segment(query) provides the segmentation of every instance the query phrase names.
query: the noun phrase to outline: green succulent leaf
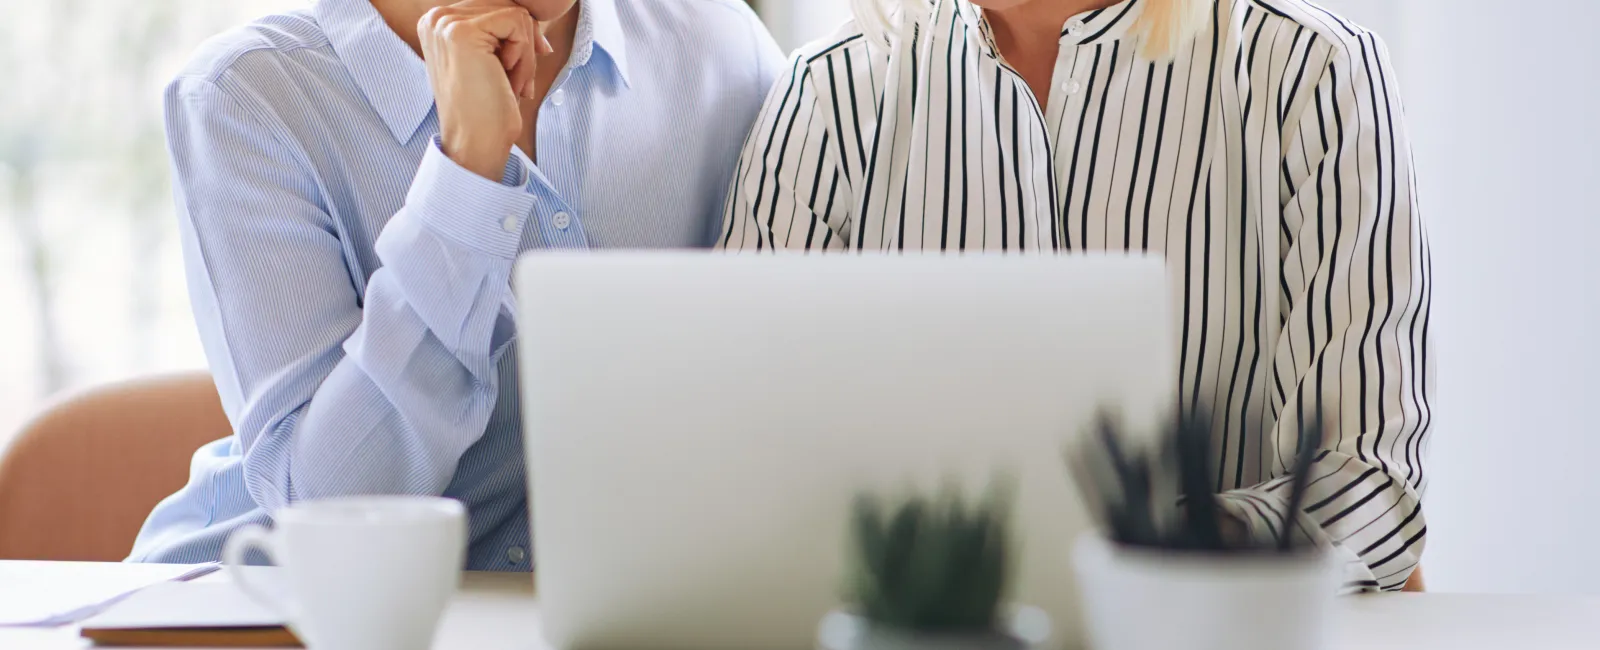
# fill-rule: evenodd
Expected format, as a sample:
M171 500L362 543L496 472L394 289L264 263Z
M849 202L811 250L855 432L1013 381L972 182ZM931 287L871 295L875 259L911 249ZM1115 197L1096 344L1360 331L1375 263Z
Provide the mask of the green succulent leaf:
M968 632L993 628L1004 593L1009 571L1009 517L1014 489L1008 481L994 484L983 499L970 503L953 484L934 497L915 495L887 507L881 499L867 494L857 498L852 516L852 573L846 581L847 596L865 617L880 624L911 630L933 632Z

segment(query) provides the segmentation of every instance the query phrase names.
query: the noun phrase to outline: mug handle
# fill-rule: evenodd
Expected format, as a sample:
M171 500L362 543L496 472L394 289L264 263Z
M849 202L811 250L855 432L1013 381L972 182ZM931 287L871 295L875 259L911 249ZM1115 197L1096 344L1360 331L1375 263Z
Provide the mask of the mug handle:
M223 564L231 580L242 592L274 614L285 619L286 625L292 618L289 604L280 600L250 581L246 558L249 550L258 550L268 557L274 564L278 563L276 556L277 539L272 531L260 525L248 524L236 530L227 538L222 551Z

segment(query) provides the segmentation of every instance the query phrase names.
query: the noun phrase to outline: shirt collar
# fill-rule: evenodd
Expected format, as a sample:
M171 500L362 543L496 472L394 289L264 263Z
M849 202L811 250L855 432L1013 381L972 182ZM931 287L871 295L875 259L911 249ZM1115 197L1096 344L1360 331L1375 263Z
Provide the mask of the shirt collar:
M369 103L401 144L408 142L433 109L433 95L423 60L391 29L368 0L318 0L313 9L313 13L336 53Z
M1123 0L1114 5L1072 17L1062 27L1060 45L1084 45L1121 39L1127 35L1141 13L1143 0ZM981 9L966 0L955 0L957 12L969 26L979 31L991 56L998 55L988 23Z
M625 35L618 12L615 0L580 0L579 5L580 14L574 42L572 64L575 68L587 65L592 58L596 46L608 56L615 71L624 86L631 86L628 71L628 61Z
M1137 21L1143 4L1142 0L1123 0L1114 5L1073 17L1063 26L1061 44L1066 45L1081 45L1102 42L1116 41L1126 36Z

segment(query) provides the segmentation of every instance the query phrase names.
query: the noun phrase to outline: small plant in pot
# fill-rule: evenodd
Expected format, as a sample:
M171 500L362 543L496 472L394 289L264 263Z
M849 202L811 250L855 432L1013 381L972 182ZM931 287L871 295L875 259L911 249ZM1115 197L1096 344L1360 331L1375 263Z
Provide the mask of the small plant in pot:
M824 650L1024 650L1040 646L1049 635L1049 623L1042 611L1029 607L1002 608L1012 554L1009 517L1012 498L1009 487L996 486L982 500L969 504L954 487L937 496L914 495L889 505L869 494L858 497L852 513L850 546L851 566L846 583L846 598L850 605L825 617L819 629L819 647Z
M1105 535L1083 535L1073 553L1091 647L1102 650L1318 650L1326 646L1329 612L1339 581L1339 561L1295 534L1322 439L1317 417L1302 432L1288 484L1287 499L1277 504L1253 495L1263 512L1275 512L1281 519L1264 524L1275 538L1259 539L1219 505L1210 418L1202 412L1183 419L1154 440L1121 429L1110 418L1103 418L1098 431L1068 452L1069 470L1105 529ZM1150 612L1161 612L1162 625L1149 625Z

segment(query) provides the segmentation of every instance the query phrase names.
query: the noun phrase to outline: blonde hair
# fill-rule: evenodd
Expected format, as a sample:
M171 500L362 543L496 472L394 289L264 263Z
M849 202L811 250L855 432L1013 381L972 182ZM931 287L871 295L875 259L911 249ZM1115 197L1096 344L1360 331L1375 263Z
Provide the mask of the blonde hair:
M1139 0L1144 6L1131 31L1143 38L1142 54L1151 59L1171 58L1185 41L1200 30L1215 4L1215 0ZM896 28L908 20L917 23L926 20L930 11L930 0L850 0L857 24L871 44L888 45L894 42Z

